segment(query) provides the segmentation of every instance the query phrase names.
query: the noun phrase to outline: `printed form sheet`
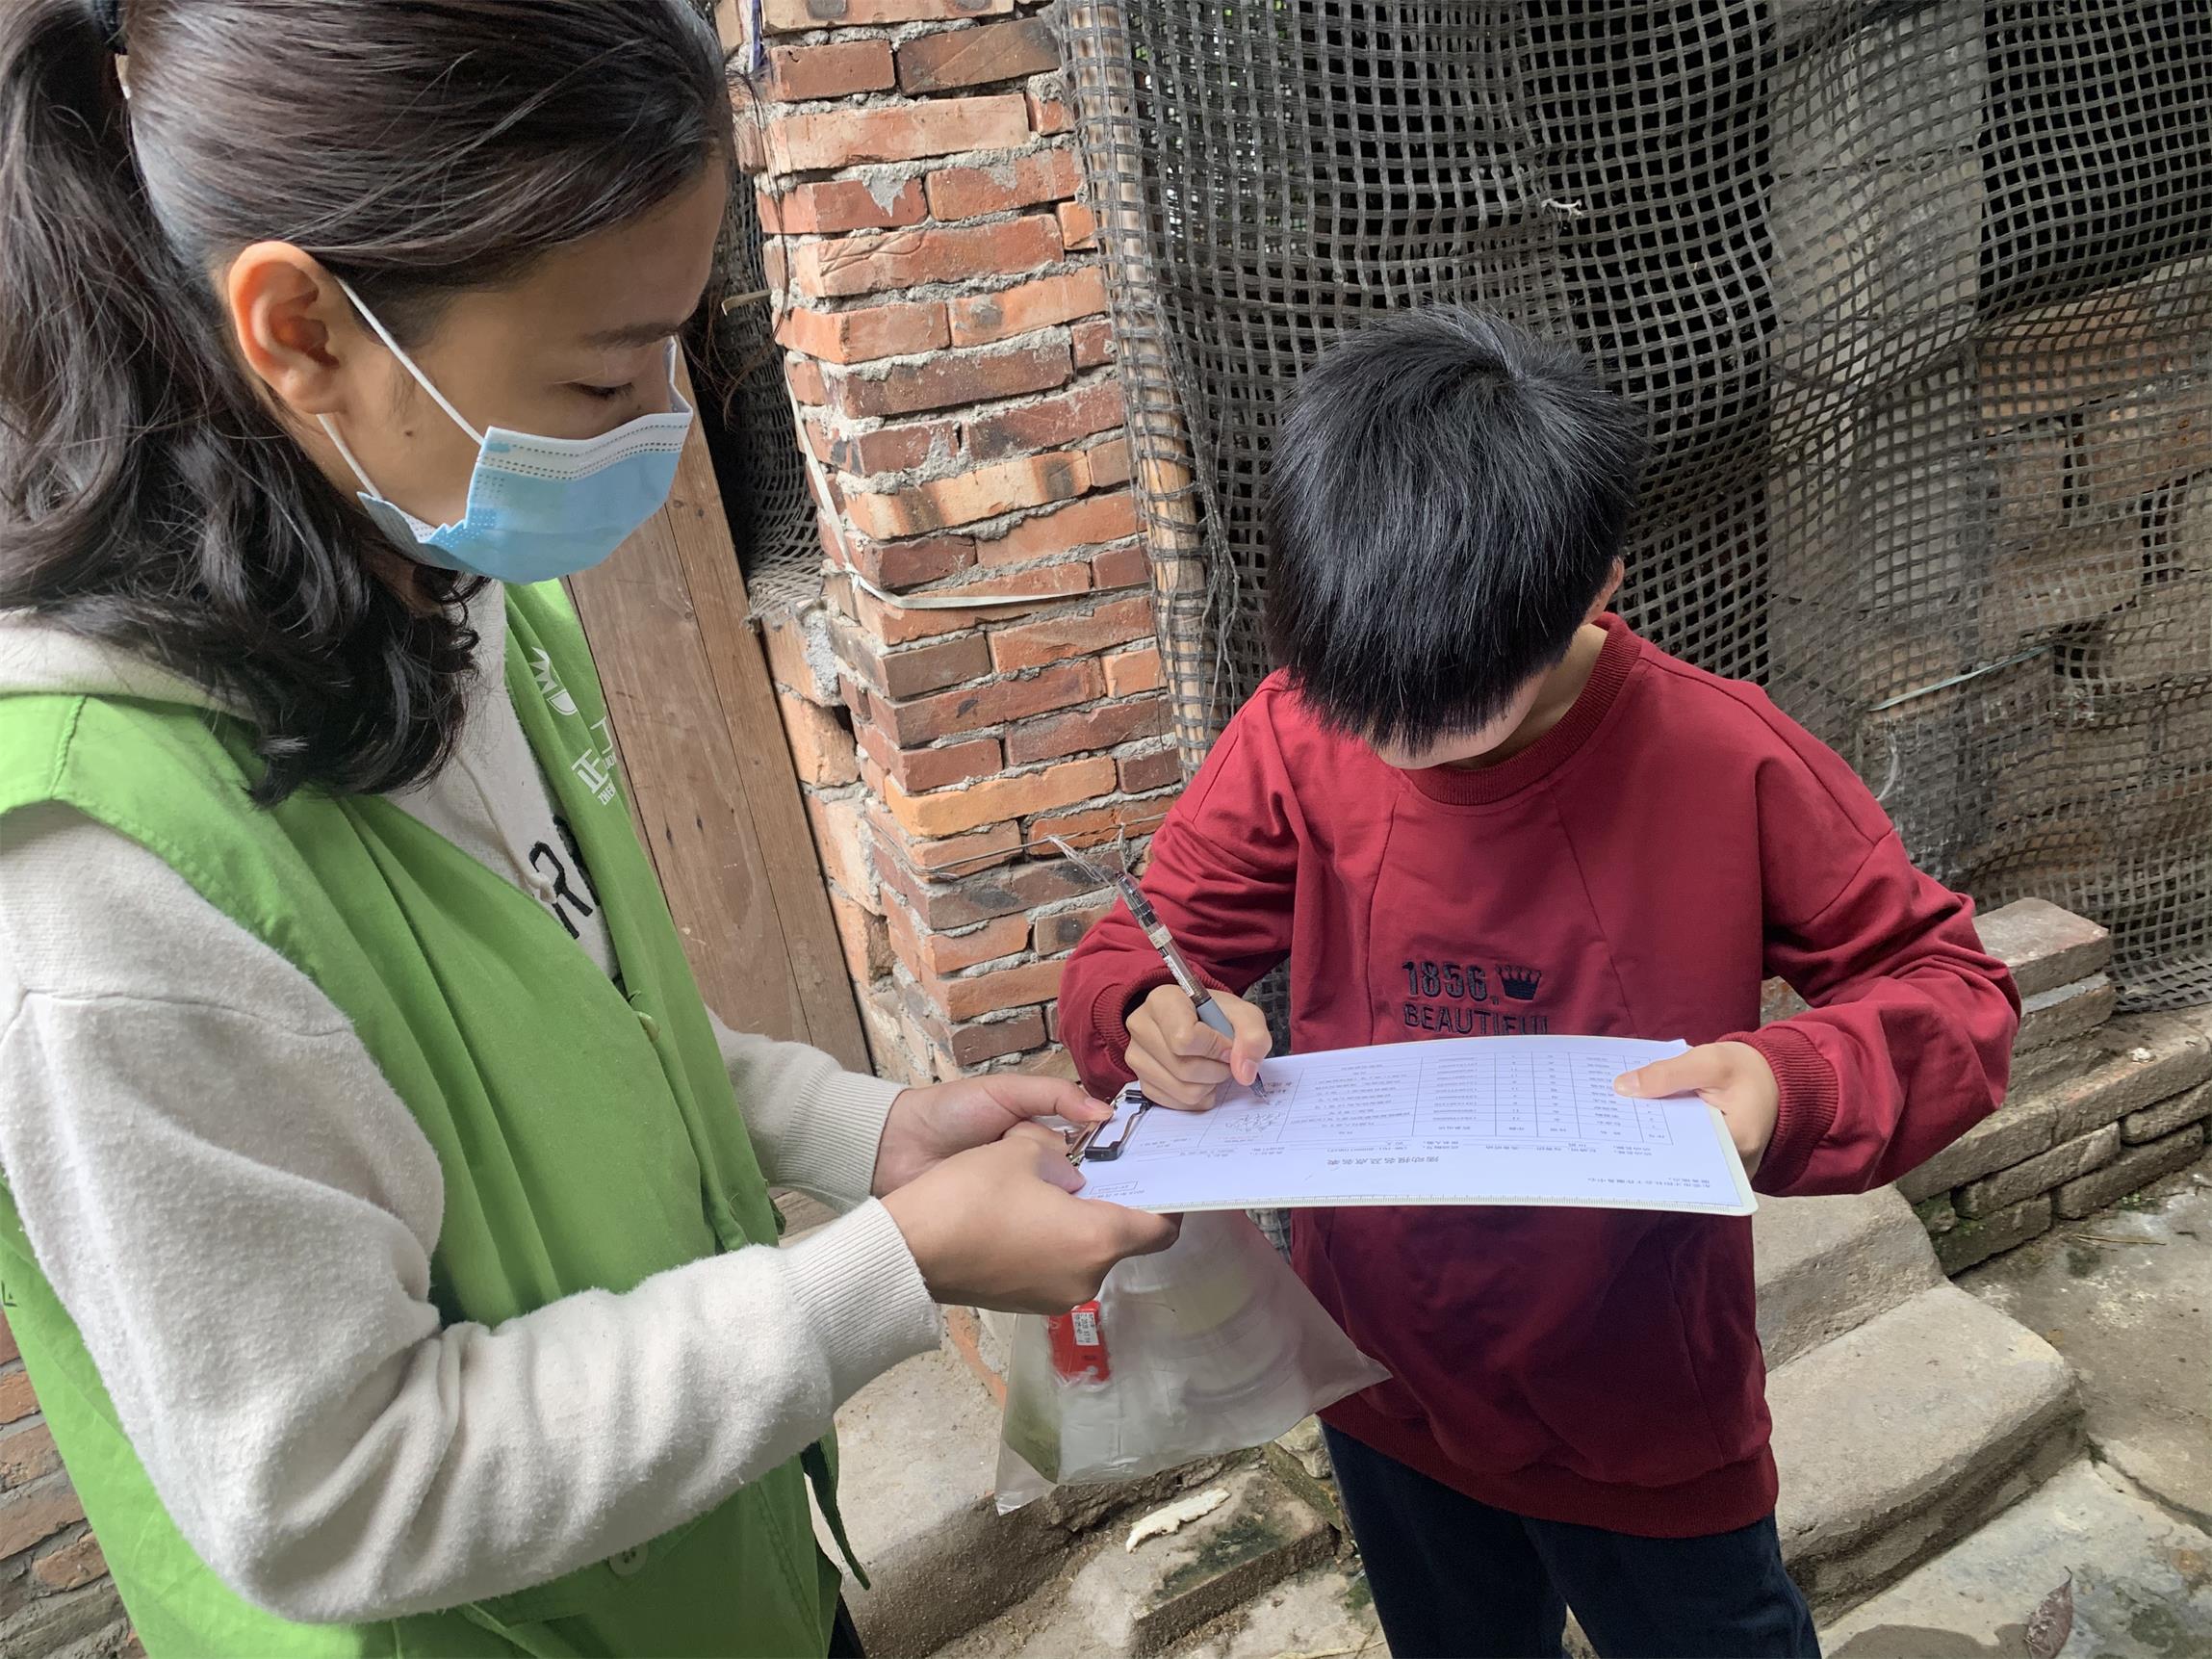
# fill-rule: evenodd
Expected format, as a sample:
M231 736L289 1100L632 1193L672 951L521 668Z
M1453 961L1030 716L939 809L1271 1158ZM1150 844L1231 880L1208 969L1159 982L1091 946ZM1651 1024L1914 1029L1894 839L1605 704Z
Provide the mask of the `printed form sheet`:
M1696 1097L1640 1102L1616 1095L1611 1083L1624 1071L1684 1051L1685 1045L1613 1039L1530 1036L1450 1039L1321 1052L1266 1060L1256 1087L1232 1089L1211 1112L1190 1113L1148 1105L1132 1086L1117 1101L1117 1114L1084 1162L1084 1195L1155 1212L1374 1205L1491 1205L1626 1207L1748 1216L1756 1204L1721 1115Z

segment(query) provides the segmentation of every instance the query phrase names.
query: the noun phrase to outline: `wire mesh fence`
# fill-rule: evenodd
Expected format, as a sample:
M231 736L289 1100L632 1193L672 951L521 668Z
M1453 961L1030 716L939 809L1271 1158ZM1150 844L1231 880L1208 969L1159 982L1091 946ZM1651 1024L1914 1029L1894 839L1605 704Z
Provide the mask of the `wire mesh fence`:
M763 229L750 186L735 190L724 239L731 301L720 322L717 345L733 377L726 393L725 418L733 441L730 447L742 476L743 562L752 612L757 617L802 606L818 594L821 584L821 553L814 502L794 427L782 352L774 338L777 316L770 303L763 258Z
M1901 4L1384 0L1065 0L1061 19L1087 172L1101 221L1140 489L1158 561L1163 637L1187 765L1269 667L1257 624L1268 573L1259 509L1269 442L1286 393L1330 339L1386 308L1468 301L1581 347L1651 415L1658 447L1632 536L1623 612L1655 642L1716 672L1753 680L1859 766L1926 868L1992 905L2041 894L2110 925L2126 1001L2149 1008L2212 997L2212 7L2190 3Z

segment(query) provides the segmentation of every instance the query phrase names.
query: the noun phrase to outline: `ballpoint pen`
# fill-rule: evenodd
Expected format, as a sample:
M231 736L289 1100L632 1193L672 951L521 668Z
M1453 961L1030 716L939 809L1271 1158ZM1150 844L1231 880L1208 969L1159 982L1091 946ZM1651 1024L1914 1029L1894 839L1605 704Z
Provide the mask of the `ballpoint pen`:
M1233 1024L1206 987L1196 977L1165 924L1161 920L1127 867L1120 841L1116 842L1116 866L1110 869L1082 855L1058 835L1047 838L1079 866L1107 880L1114 887L1163 961L1178 987L1192 999L1201 1022L1219 1034L1234 1039Z
M1177 986L1191 998L1202 1023L1225 1038L1234 1038L1233 1024L1208 989L1199 981L1127 867L1124 840L1115 840L1115 863L1111 868L1084 856L1060 836L1050 834L1048 838L1070 861L1114 887L1165 964ZM1077 1132L1067 1153L1070 1162L1110 1161L1119 1156L1152 1102L1140 1095L1140 1102L1116 1143L1099 1147L1098 1136L1112 1119Z

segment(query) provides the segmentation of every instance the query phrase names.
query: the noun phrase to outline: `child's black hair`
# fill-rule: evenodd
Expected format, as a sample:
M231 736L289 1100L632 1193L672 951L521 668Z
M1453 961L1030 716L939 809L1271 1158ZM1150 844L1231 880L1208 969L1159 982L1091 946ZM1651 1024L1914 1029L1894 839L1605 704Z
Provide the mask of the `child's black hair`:
M1268 632L1277 661L1325 722L1376 742L1417 751L1494 720L1530 679L1559 662L1617 558L1648 446L1642 412L1605 386L1578 353L1464 306L1443 305L1392 315L1337 342L1301 380L1273 450L1269 503Z

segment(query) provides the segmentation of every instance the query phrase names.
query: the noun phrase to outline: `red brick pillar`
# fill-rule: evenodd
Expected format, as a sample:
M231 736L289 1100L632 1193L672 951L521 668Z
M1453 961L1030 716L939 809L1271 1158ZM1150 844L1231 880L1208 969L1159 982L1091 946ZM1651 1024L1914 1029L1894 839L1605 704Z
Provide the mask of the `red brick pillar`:
M6 1322L0 1318L0 1654L67 1654L73 1659L100 1659L141 1651L133 1638L100 1551L85 1523L83 1507L67 1478Z
M1180 781L1164 695L1095 239L1047 22L1016 0L766 0L767 65L737 114L759 191L789 380L830 505L822 539L833 568L823 609L772 626L770 650L879 1067L914 1078L1018 1060L1049 1044L1060 962L1105 900L1097 887L1042 842L1055 831L1080 843L1149 829ZM945 609L902 602L1005 596L1024 603Z

